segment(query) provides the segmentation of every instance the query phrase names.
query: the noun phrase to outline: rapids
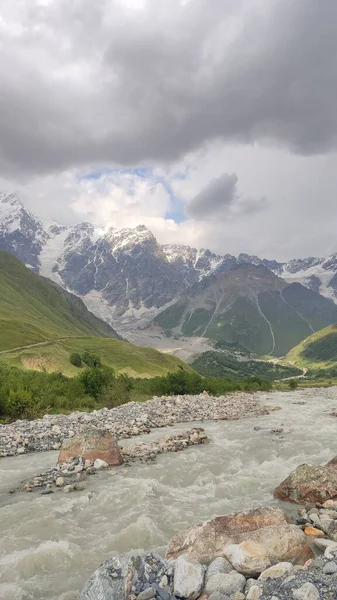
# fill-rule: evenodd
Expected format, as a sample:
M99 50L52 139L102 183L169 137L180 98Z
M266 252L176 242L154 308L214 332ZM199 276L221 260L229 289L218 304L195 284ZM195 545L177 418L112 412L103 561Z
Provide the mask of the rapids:
M113 553L121 553L134 549L154 550L164 553L168 539L176 532L192 524L223 514L251 508L260 504L276 504L271 491L290 471L303 462L318 464L326 462L337 454L337 419L330 416L331 409L337 407L337 387L323 390L310 390L285 393L260 394L263 404L279 406L283 409L265 416L234 421L205 422L201 424L212 442L208 445L192 447L181 453L161 455L156 464L131 466L126 474L111 475L104 473L89 477L86 491L66 494L60 491L48 496L37 493L17 493L11 496L8 491L18 486L21 480L54 464L58 454L53 452L0 459L0 600L77 600L85 581L98 565ZM166 429L154 430L146 439L163 437L165 433L191 428L187 423ZM276 428L284 428L284 438L270 431ZM124 443L135 443L135 439Z

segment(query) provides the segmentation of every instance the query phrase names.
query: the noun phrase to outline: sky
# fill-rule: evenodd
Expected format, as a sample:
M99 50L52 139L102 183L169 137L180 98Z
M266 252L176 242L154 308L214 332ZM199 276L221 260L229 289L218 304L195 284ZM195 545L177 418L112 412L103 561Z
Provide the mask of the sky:
M99 0L2 0L0 8L0 189L18 193L25 205L46 222L75 223L87 220L98 226L130 227L145 223L161 243L186 244L224 254L244 252L278 260L309 256L325 256L337 250L337 116L337 2L313 0Z

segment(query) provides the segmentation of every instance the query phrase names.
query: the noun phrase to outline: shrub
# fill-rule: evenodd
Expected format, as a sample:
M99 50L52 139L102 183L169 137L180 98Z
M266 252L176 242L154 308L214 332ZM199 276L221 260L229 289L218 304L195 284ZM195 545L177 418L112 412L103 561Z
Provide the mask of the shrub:
M114 373L112 369L104 368L92 367L88 367L79 375L79 379L83 385L84 391L87 394L94 397L97 400L104 388L108 387L114 379Z
M83 353L82 358L83 363L84 363L89 367L97 367L101 366L101 361L99 356L95 354L92 354L87 351Z
M291 390L295 390L298 386L298 381L297 381L293 379L288 382L288 385Z
M69 359L71 364L79 368L82 366L82 360L80 354L76 352L75 352L71 354Z
M6 414L11 420L22 419L27 419L34 418L39 412L38 408L37 403L33 401L32 393L20 387L16 390L10 390L7 398L5 404L5 408Z
M109 385L103 388L102 392L98 400L103 404L104 407L111 408L127 403L131 400L131 390L133 387L131 379L129 377L121 375L109 383Z

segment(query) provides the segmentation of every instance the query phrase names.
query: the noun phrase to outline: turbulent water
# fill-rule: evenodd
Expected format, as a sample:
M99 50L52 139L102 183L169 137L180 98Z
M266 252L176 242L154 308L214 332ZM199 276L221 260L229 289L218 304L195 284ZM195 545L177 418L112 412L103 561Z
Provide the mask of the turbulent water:
M304 462L324 463L337 454L337 419L330 416L331 408L337 407L337 391L332 389L319 392L310 390L291 393L260 394L264 404L281 406L282 410L260 417L231 422L207 422L202 423L211 441L210 445L194 447L180 453L159 456L157 464L132 466L125 475L112 476L106 473L90 478L86 491L69 494L61 492L48 496L21 493L11 496L7 493L24 478L54 464L56 457L55 452L0 459L0 600L76 600L87 578L100 563L113 553L122 553L131 549L154 549L163 554L168 540L174 533L192 524L222 514L263 504L274 504L271 491L296 466ZM145 439L162 437L166 430L158 430ZM284 440L270 430L284 427ZM168 429L170 433L190 427L185 424Z

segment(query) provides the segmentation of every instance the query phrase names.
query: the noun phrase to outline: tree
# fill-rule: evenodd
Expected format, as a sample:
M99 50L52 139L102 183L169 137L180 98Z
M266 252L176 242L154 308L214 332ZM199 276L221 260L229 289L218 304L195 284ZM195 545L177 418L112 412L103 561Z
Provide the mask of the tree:
M98 367L101 365L101 361L99 356L95 354L92 354L87 351L85 351L82 356L82 361L89 367Z
M92 367L88 367L79 375L79 379L83 385L85 393L97 399L100 395L105 387L106 387L113 381L114 377L114 373L112 369L104 368Z
M69 359L71 364L79 368L82 366L82 360L80 354L77 352L75 352L71 354Z
M289 387L291 390L295 390L298 386L298 381L297 381L293 379L288 382Z

